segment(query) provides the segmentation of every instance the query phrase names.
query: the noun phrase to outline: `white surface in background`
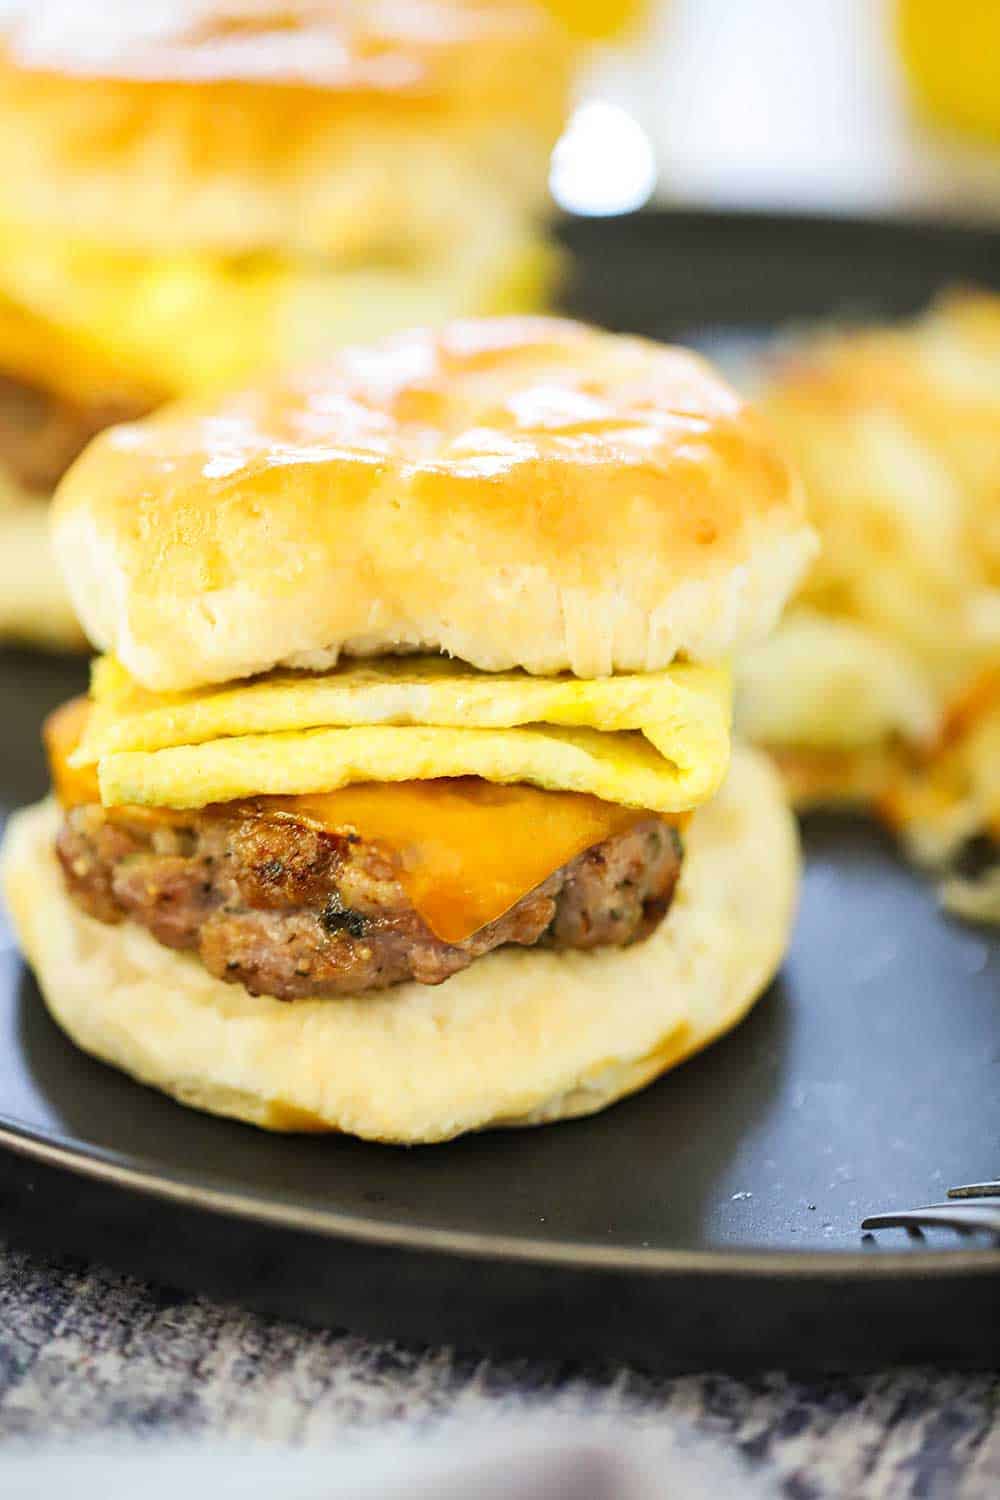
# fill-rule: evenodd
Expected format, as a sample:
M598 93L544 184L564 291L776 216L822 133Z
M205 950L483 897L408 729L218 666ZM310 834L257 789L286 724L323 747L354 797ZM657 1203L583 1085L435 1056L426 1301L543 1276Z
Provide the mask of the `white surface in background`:
M869 213L902 212L1000 218L1000 152L932 136L915 123L908 109L891 34L891 0L665 0L641 37L625 49L609 49L594 62L580 92L584 101L603 100L626 112L651 142L657 166L656 199L721 207ZM623 152L618 172L628 181L637 169ZM579 180L586 164L583 157L572 172ZM599 176L606 175L606 158L598 157Z

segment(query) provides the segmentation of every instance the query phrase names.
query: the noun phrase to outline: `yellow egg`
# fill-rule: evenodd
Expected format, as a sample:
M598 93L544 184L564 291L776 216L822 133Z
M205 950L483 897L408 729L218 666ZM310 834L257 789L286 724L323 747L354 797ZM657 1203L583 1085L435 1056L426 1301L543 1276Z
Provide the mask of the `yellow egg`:
M277 673L250 682L172 695L154 695L137 686L115 660L105 659L94 670L92 718L72 764L97 764L103 803L188 808L259 795L298 795L327 792L361 782L393 782L471 776L500 784L524 783L547 789L588 793L609 802L666 813L685 811L708 799L722 782L729 756L730 681L727 670L680 663L664 672L593 680L531 677L521 672L485 674L444 658L405 658L345 666L324 675Z
M4 339L5 363L21 376L70 393L109 387L153 392L157 397L197 395L238 383L254 372L309 361L338 343L376 336L410 324L436 323L453 316L536 311L541 306L559 265L558 252L523 231L472 236L449 258L417 264L350 265L285 259L276 255L229 258L191 253L144 255L71 240L8 222L0 222L0 337Z

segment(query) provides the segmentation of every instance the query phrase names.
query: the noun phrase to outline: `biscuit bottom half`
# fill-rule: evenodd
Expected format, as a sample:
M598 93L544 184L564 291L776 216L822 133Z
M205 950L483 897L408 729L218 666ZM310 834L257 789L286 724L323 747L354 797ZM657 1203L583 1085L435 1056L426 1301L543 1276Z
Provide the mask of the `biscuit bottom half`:
M763 756L737 746L724 788L691 820L679 885L669 913L650 938L625 949L559 952L511 948L496 951L434 989L408 982L376 995L285 1003L251 995L210 975L193 956L166 949L137 925L105 926L80 912L66 894L52 847L61 813L52 799L19 813L9 823L3 854L4 889L14 925L54 1019L81 1048L194 1107L278 1131L337 1131L401 1145L434 1142L490 1126L532 1125L595 1112L651 1081L736 1024L766 987L785 954L796 903L799 861L796 830L777 776Z

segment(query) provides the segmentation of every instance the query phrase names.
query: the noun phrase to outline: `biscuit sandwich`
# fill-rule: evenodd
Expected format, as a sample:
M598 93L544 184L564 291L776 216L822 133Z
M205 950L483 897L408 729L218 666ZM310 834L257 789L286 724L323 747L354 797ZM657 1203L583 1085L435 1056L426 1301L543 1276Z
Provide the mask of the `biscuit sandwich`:
M797 836L777 778L763 757L730 746L730 653L770 630L814 551L797 480L742 401L696 355L551 318L463 321L341 351L322 365L199 407L188 402L99 436L64 479L55 502L54 544L85 629L98 650L90 696L59 709L46 730L55 795L12 819L3 860L8 907L53 1015L81 1047L189 1104L279 1130L336 1130L390 1142L432 1142L491 1125L531 1124L594 1111L648 1082L735 1024L771 980L787 946L797 884Z
M456 316L534 310L543 299L556 259L543 234L549 155L566 113L572 54L560 27L530 0L413 0L405 6L346 0L168 0L167 4L79 6L67 0L20 1L0 23L0 635L58 644L83 641L47 554L45 503L68 464L103 425L146 413L165 400L207 393L347 341Z

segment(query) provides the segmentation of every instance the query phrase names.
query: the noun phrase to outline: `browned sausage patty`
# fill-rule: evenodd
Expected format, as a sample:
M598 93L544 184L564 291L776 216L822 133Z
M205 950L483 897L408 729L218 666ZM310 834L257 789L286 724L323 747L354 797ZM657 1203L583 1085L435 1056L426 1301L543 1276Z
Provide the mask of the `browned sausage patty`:
M46 497L92 437L108 426L141 415L146 408L123 400L103 399L90 404L77 403L0 373L0 464L22 488Z
M435 985L499 945L544 943L559 948L620 946L646 937L668 909L680 868L681 846L676 829L654 816L584 852L522 898L501 917L456 945L438 939L411 905L399 881L391 858L375 844L350 836L325 833L297 823L209 809L173 826L120 815L110 818L101 806L85 805L68 811L56 845L71 896L101 922L138 921L166 946L196 951L210 973L284 1000L381 989L408 979Z

